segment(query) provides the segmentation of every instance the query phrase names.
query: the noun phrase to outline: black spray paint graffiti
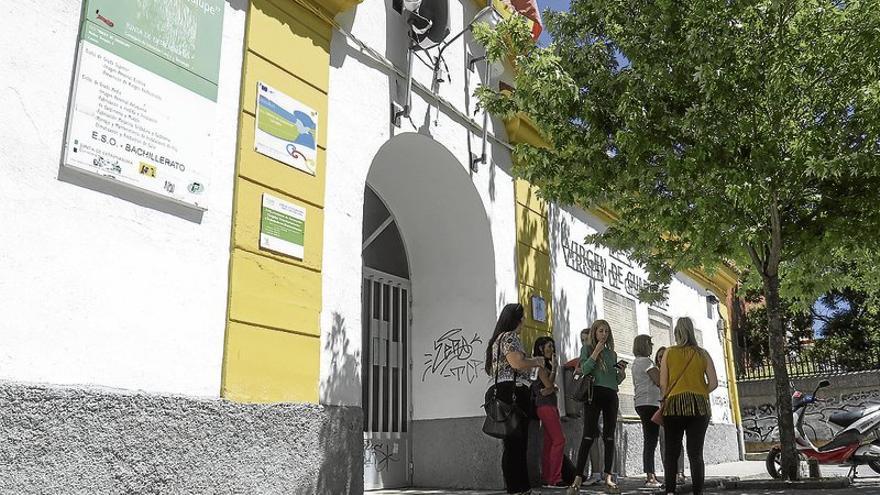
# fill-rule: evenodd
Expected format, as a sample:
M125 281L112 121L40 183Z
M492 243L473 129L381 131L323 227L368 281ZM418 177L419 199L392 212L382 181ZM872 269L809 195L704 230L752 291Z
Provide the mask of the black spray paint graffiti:
M393 443L375 442L367 440L364 444L364 465L368 467L372 466L376 472L382 472L387 471L391 463L400 461L397 450L397 442Z
M831 424L828 420L833 413L844 411L850 411L871 406L880 403L880 390L863 390L858 392L844 393L836 397L827 397L825 403L811 405L804 419L803 426L805 435L812 440L829 440L841 429L835 425ZM742 410L743 419L744 440L750 442L769 442L778 441L779 436L777 430L777 417L775 404L766 403L756 406L744 406Z
M711 404L714 406L718 406L721 412L721 416L718 420L724 423L731 423L730 410L730 406L729 399L726 395L716 394L712 394L711 397Z
M463 335L463 330L459 328L449 330L434 341L432 351L424 354L425 358L424 369L422 376L423 383L429 373L444 378L454 378L459 382L464 379L471 384L479 375L479 371L483 361L474 357L474 344L483 342L476 333L469 339Z

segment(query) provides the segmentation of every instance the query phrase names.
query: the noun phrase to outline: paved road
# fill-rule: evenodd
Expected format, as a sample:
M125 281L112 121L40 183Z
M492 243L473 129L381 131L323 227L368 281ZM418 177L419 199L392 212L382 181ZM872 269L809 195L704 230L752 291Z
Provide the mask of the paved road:
M848 488L833 490L822 489L822 490L754 490L732 490L714 491L706 492L706 494L719 495L779 495L783 494L800 495L833 495L837 494L844 495L880 495L880 479L874 477L873 479L857 480L855 484Z
M706 491L706 495L846 495L880 495L880 476L867 467L859 469L859 476L852 487L834 490L824 489L820 490L792 489L785 490L775 489L731 489ZM763 462L747 461L711 466L707 466L707 476L736 476L743 480L768 479ZM385 490L367 493L371 495L505 495L503 491L481 491L437 489L406 489L402 490ZM641 480L630 478L622 480L625 487L620 493L627 495L646 495L654 493L653 490L641 488ZM823 477L845 476L849 468L822 466L821 473ZM537 489L532 491L536 495L565 495L565 489ZM600 489L586 488L581 490L582 495L607 493Z

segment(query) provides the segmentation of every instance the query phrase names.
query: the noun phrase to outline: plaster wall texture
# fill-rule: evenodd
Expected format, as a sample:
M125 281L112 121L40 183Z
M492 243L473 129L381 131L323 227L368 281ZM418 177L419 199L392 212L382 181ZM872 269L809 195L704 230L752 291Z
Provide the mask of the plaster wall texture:
M89 384L164 393L219 396L227 295L228 264L238 106L246 2L231 0L225 5L219 91L215 115L206 116L204 124L210 128L211 146L204 150L205 167L210 173L206 211L201 217L133 194L120 193L104 180L79 184L58 180L81 14L82 2L30 0L6 3L4 13L17 21L0 31L0 105L5 115L0 121L0 137L7 145L0 148L0 216L3 220L0 289L0 342L0 379L61 384Z
M341 353L361 359L361 255L364 187L369 181L397 217L410 259L412 298L413 418L418 419L477 416L487 381L484 372L469 377L445 373L422 375L439 339L449 330L461 328L464 336L481 339L460 363L477 369L498 312L505 303L517 300L515 272L515 211L509 152L497 144L489 147L490 159L475 172L470 171L471 152L479 153L480 139L456 113L437 105L435 97L413 90L411 119L402 118L400 129L391 124L391 103L405 103L405 80L373 61L336 30L332 42L328 126L328 166L326 192L322 328L321 403L359 405L361 401L360 365L354 378L341 381L333 376ZM336 19L360 39L404 71L407 40L403 19L384 2L365 2ZM439 94L461 112L474 116L475 101L468 101L480 75L466 70L466 51L482 54L467 34L447 48L444 56L451 80L438 83ZM454 34L477 13L471 1L450 2L450 29ZM433 79L430 69L415 61L415 79L430 87ZM505 141L503 126L490 120L490 131Z
M880 371L870 371L823 377L797 378L791 379L794 389L811 395L820 380L827 379L832 385L819 391L818 395L825 402L810 405L804 420L804 432L812 441L829 441L841 428L828 421L832 414L844 411L851 411L880 404ZM757 450L761 450L771 443L779 441L779 435L777 425L776 404L773 380L744 381L739 384L740 401L742 410L744 438L748 445Z
M224 494L256 493L265 494L322 494L363 493L362 415L359 408L295 404L253 405L239 404L221 399L197 399L180 396L164 396L91 388L65 388L0 382L0 427L5 434L0 446L0 494L33 494L54 493L77 494L119 494L142 493L183 494L201 493Z

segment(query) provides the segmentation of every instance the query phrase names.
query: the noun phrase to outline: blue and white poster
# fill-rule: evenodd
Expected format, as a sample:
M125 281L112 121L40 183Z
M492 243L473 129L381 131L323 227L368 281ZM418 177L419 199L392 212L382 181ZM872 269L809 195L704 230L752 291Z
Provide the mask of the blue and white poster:
M285 94L261 82L258 82L255 139L255 150L260 153L315 176L317 168L317 136L318 112Z

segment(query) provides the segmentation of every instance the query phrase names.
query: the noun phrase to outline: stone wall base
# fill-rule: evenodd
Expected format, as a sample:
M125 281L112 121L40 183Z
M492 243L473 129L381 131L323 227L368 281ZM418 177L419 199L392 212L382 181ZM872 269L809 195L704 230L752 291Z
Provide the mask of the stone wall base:
M0 382L0 474L2 494L120 494L124 493L201 494L360 494L363 490L363 440L361 408L352 407L330 407L307 404L284 404L262 405L240 404L220 399L199 399L70 387L65 388Z

